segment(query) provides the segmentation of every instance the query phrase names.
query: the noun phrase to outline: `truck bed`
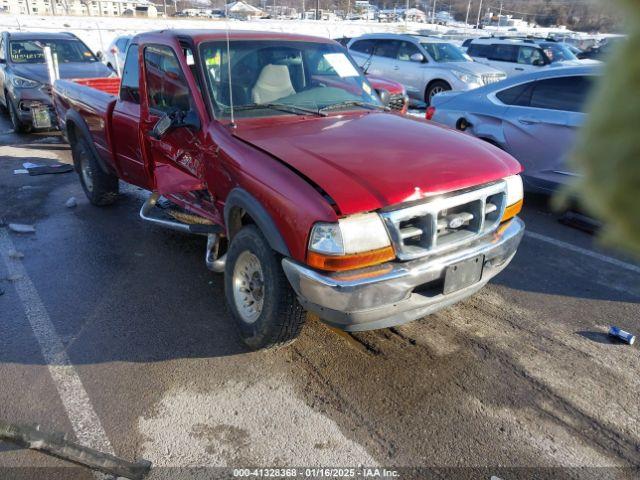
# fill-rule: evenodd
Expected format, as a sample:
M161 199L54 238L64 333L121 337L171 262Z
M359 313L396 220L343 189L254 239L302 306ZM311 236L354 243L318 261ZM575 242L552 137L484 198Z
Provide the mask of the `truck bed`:
M120 84L120 78L92 78L90 79L56 80L52 91L53 101L60 129L66 131L67 118L80 116L84 127L88 129L94 143L97 152L105 163L113 165L111 142L111 115L116 102Z

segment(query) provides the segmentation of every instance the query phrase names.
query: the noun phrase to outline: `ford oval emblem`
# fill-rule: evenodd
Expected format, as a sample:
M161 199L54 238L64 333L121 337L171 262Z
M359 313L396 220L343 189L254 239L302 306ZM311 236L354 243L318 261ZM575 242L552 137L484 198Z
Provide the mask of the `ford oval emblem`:
M462 226L464 222L465 221L463 216L455 216L449 221L448 226L448 227L452 229L456 229Z

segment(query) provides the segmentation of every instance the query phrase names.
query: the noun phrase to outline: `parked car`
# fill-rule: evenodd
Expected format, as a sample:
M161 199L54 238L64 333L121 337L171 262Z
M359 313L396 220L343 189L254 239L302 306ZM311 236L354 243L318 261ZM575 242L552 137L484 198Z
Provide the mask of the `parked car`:
M502 82L464 94L447 93L437 97L427 112L427 119L461 130L489 142L514 156L524 167L523 178L526 189L543 193L549 193L566 184L576 175L568 165L566 160L575 143L576 134L585 120L584 106L591 87L600 70L596 65L541 70L510 78Z
M503 70L509 76L517 75L541 69L566 66L577 66L583 64L567 45L552 40L537 38L499 37L483 37L474 39L468 43L467 54L480 63ZM587 63L597 63L592 60Z
M87 197L95 205L111 204L117 197L120 179L153 192L141 208L140 217L159 226L207 236L205 264L215 272L225 272L225 298L245 342L254 349L289 341L296 337L305 319L304 307L330 324L349 331L368 330L400 324L423 316L470 296L508 265L522 237L524 225L517 215L522 205L521 166L509 154L467 135L385 110L364 76L339 44L327 39L270 32L181 31L167 30L136 35L129 46L118 97L65 79L54 84L54 100L61 125L72 146L74 162ZM158 215L155 207L160 194L173 203L173 221Z
M110 44L107 50L103 54L102 61L111 69L119 74L121 74L123 67L127 48L132 37L131 35L123 35L115 38Z
M373 88L383 100L385 105L388 106L391 110L398 111L401 113L407 113L409 104L409 98L405 88L401 83L388 79L374 75L367 74L366 77Z
M24 133L32 128L50 128L55 122L51 100L51 85L42 47L49 46L57 58L61 78L85 78L109 76L112 72L104 65L99 60L83 42L71 33L43 33L27 32L21 33L3 32L0 36L0 105L8 111L15 131Z
M365 72L386 77L404 84L410 98L428 104L434 95L447 90L468 90L504 79L506 76L502 71L474 62L458 47L441 39L427 36L396 34L368 34L351 40L348 45L349 52Z

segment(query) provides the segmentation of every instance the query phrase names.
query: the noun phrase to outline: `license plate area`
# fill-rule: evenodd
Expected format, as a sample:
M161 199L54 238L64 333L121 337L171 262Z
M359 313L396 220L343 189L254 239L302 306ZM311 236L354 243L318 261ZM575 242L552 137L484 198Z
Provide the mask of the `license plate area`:
M51 127L51 118L49 113L49 109L45 106L37 106L31 108L32 118L34 128L47 128Z
M481 281L484 262L484 255L480 255L446 267L443 292L445 295L462 289Z

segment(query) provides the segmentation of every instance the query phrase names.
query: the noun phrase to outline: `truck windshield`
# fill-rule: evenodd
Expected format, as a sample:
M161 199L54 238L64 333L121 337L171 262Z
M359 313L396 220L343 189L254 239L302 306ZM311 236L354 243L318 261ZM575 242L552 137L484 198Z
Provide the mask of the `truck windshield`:
M303 109L317 111L328 108L332 110L380 107L381 103L368 82L353 62L339 46L325 43L290 41L252 40L230 41L228 57L226 42L212 42L201 45L200 51L214 108L218 117L229 117L231 109L230 95L231 91L236 117L259 117L292 114L293 109L281 106L297 107L297 112L304 114ZM273 109L269 105L280 107Z
M57 54L58 63L74 63L97 62L98 60L90 50L81 42L77 40L55 39L45 39L41 40L14 40L10 42L10 58L13 63L26 64L32 64L45 63L43 47L49 46L53 53Z

